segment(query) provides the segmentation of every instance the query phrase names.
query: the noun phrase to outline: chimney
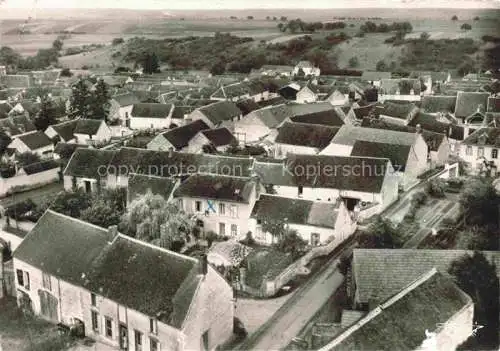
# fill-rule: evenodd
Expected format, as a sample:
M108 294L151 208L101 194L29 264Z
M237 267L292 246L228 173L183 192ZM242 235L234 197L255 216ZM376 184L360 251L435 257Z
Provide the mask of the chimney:
M113 225L108 227L108 242L111 243L117 235L118 233L118 227L117 225Z
M420 124L417 124L416 127L416 133L420 134L422 133L422 129Z
M207 255L205 254L203 255L202 255L199 262L200 262L200 274L204 275L205 277L208 272L208 262Z
M171 158L173 155L174 150L173 147L169 147L168 152L168 156Z

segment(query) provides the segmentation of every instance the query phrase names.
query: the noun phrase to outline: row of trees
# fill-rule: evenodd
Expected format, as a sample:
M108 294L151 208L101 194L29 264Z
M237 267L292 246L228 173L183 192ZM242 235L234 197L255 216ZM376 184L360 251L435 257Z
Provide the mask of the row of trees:
M392 24L382 23L378 25L374 22L368 21L361 25L360 30L365 33L385 33L393 31L401 32L406 33L412 33L413 28L410 22L393 22Z
M75 117L94 119L108 120L109 110L110 106L109 102L110 98L109 88L105 82L101 79L98 80L93 91L92 92L88 85L88 81L83 79L79 79L72 89L72 94L70 98L70 117Z

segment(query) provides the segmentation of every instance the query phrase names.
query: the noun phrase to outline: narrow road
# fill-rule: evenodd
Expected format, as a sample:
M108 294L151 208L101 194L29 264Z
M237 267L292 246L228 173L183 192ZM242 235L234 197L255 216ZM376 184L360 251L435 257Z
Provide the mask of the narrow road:
M299 288L289 300L262 326L242 344L236 350L253 350L257 351L278 350L285 348L300 332L321 308L338 288L343 283L344 277L337 269L338 260L341 255L352 250L354 244L351 244L336 254L324 265L320 271L316 272L306 284Z

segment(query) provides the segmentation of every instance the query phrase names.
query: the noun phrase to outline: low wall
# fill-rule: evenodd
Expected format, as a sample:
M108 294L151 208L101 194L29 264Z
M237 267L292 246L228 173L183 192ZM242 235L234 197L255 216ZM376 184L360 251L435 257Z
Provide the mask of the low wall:
M28 187L31 189L51 183L55 182L59 180L59 174L60 168L59 167L30 175L19 175L9 178L0 178L0 197L6 196L13 191L14 188L19 187Z

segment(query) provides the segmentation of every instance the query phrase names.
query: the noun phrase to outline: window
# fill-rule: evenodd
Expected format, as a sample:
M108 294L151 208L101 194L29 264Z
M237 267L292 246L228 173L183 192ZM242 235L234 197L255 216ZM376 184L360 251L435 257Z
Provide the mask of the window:
M97 306L97 302L96 295L93 293L91 293L91 305L93 306Z
M224 236L225 234L225 223L219 223L219 234L220 236Z
M471 146L467 146L466 149L466 154L467 156L471 156L472 154L472 148Z
M134 332L135 348L136 351L142 351L142 333L139 331L135 330Z
M155 339L150 339L150 350L153 351L160 351L160 349L159 342Z
M236 205L231 205L230 208L230 216L234 218L237 218L238 216L238 209Z
M113 337L112 320L111 318L107 317L105 317L105 335L106 337L111 338Z
M30 288L30 279L29 274L28 272L24 272L24 283L25 283L24 285L25 289L29 290Z
M236 237L238 232L238 228L236 224L231 224L231 236Z
M224 203L220 203L219 206L219 215L225 215L225 205Z
M491 154L491 158L496 159L498 158L498 149L492 149Z
M93 331L98 332L99 332L99 324L98 322L99 318L99 314L95 311L91 311L92 329Z
M201 201L195 201L195 211L198 212L202 212L202 205Z
M43 283L43 288L49 291L51 291L51 276L45 273L42 273Z
M318 233L312 233L311 236L311 245L313 246L315 246L319 245L320 241L320 234Z
M300 198L303 194L303 186L298 186L298 195Z
M17 281L19 286L24 286L24 280L23 271L18 269L19 270L16 270L17 277Z
M150 333L155 334L157 334L157 322L154 318L150 318Z
M478 157L483 157L484 155L484 149L483 147L479 147L478 150Z

